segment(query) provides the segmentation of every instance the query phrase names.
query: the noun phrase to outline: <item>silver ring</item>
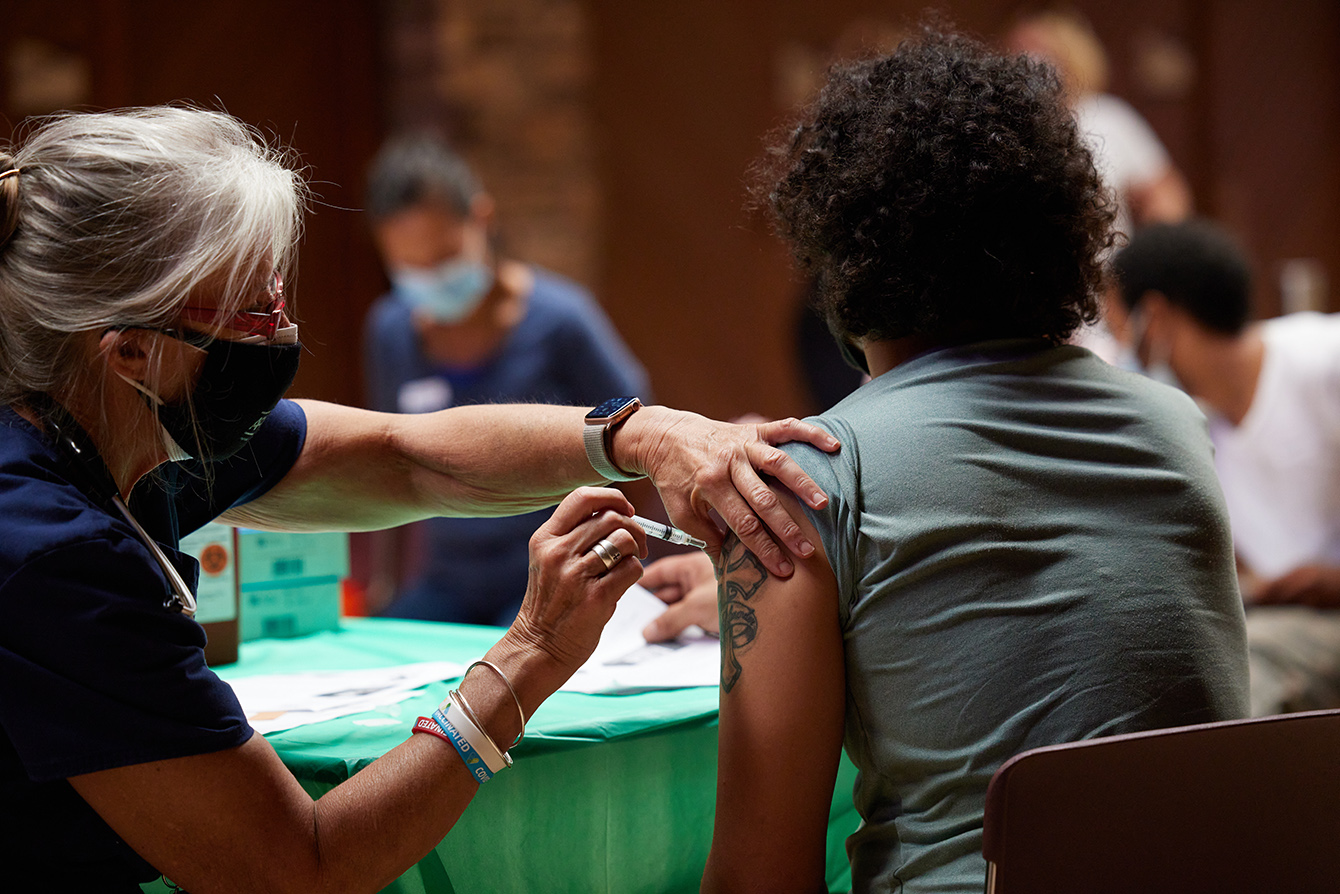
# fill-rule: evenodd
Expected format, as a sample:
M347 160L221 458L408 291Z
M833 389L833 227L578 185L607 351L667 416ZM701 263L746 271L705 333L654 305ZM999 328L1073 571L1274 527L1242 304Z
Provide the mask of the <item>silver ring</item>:
M592 546L591 552L597 555L604 565L607 572L623 558L623 554L607 539L602 539Z

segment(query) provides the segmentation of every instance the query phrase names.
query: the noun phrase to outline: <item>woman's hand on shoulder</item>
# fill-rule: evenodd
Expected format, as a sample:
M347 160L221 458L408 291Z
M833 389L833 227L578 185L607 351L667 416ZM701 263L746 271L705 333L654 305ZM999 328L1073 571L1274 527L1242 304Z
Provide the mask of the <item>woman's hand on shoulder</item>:
M672 523L708 543L707 553L714 558L719 555L724 536L710 516L713 509L772 573L786 578L795 571L787 552L803 558L816 551L791 515L761 476L768 475L814 510L826 505L827 497L810 477L777 444L800 441L830 453L841 447L836 438L820 427L792 418L742 425L715 421L697 414L650 406L630 417L614 438L615 460L619 467L646 473L659 490Z

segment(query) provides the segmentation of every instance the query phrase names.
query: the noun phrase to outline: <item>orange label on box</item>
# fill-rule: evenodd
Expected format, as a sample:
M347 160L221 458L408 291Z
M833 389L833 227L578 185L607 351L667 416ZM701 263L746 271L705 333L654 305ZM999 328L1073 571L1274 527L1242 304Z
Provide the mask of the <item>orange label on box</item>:
M213 543L206 546L202 551L199 557L200 566L203 572L212 576L216 576L224 572L228 566L228 552L221 544Z

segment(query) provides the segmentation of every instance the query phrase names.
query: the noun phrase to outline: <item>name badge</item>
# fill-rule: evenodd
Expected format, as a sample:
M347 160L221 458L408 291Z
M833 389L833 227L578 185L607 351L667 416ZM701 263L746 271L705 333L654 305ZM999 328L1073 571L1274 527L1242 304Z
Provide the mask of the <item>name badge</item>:
M453 397L452 387L446 379L435 376L406 382L400 386L397 397L398 410L402 413L417 414L437 411L451 406Z

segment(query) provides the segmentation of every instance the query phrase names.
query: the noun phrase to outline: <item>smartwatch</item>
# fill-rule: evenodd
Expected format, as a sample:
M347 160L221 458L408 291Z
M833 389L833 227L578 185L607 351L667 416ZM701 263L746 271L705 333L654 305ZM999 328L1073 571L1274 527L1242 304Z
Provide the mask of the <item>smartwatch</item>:
M633 413L644 406L637 397L616 397L604 401L586 414L583 437L585 450L589 461L595 471L609 481L631 481L640 479L646 476L629 474L618 468L612 460L612 438L615 430Z

